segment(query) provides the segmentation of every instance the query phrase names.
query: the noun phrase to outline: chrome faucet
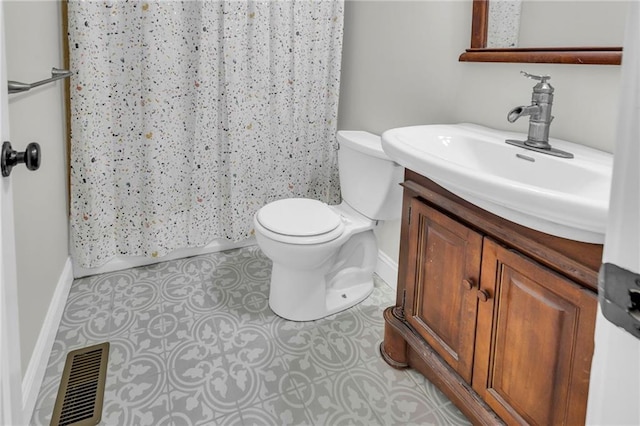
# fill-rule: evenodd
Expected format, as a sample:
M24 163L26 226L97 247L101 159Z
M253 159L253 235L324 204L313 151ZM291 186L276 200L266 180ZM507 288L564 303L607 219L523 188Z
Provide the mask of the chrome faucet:
M524 141L507 139L506 143L522 147L531 150L565 158L573 158L573 154L553 148L548 142L550 125L554 117L551 114L554 88L546 81L550 79L549 75L541 76L534 75L521 71L524 76L539 81L533 88L532 99L532 104L528 106L520 106L512 109L507 116L507 120L512 123L523 116L529 116L529 127L527 140Z

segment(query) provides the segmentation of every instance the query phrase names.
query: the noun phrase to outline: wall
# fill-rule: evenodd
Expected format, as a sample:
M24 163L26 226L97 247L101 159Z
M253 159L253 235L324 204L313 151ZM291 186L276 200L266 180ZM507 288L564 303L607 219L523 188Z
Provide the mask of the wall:
M36 88L28 93L10 95L9 102L11 141L15 149L24 150L27 144L34 141L40 143L42 154L42 164L38 171L32 172L21 166L15 169L13 173L17 265L18 274L19 322L21 338L21 364L24 373L28 365L59 279L68 257L65 132L62 82ZM2 1L5 14L7 72L10 79L28 83L48 78L52 67L62 67L61 27L59 1Z
M523 20L519 29L519 47L556 46L591 46L595 45L606 46L621 46L624 35L624 24L628 11L628 1L607 0L603 1L577 1L573 0L565 1L556 0L552 1L526 0L522 2L522 13L527 19ZM565 27L566 22L571 22L572 30L566 32Z
M506 121L507 112L513 107L529 103L534 82L521 76L519 71L551 74L551 84L555 87L554 112L555 119L551 127L551 136L612 152L620 72L619 66L471 63L458 62L458 57L470 44L471 1L346 1L342 82L338 128L364 130L379 134L387 129L400 126L421 124L471 122L496 128L527 133L527 119L511 124ZM399 241L399 220L384 225L378 232L379 246L390 258L397 260Z

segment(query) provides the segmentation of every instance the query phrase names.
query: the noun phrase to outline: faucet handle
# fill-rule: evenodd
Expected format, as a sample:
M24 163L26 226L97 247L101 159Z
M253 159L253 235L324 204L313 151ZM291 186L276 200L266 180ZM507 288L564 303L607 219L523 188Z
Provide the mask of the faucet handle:
M551 77L552 76L546 75L540 76L528 73L524 71L520 71L521 74L528 78L540 81L542 83L546 83Z

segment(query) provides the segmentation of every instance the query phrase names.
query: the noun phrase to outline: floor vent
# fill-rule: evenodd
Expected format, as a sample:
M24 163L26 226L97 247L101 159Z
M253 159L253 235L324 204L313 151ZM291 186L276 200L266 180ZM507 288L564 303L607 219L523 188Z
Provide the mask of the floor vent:
M72 425L76 426L95 425L99 423L101 418L109 349L109 342L100 344L80 349L68 353L61 382L57 396L50 425L53 426Z

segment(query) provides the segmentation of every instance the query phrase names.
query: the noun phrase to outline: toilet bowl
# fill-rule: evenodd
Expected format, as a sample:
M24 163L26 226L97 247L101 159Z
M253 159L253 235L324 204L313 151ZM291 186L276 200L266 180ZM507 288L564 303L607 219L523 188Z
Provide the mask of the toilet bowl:
M278 315L286 319L297 321L316 320L348 308L364 300L373 291L373 274L377 260L377 243L373 230L382 220L400 218L401 202L400 184L404 169L393 162L383 153L379 136L364 132L340 132L337 137L341 148L338 152L339 170L343 200L340 205L328 205L318 200L295 198L274 201L261 208L253 217L257 244L268 258L273 262L268 306Z

